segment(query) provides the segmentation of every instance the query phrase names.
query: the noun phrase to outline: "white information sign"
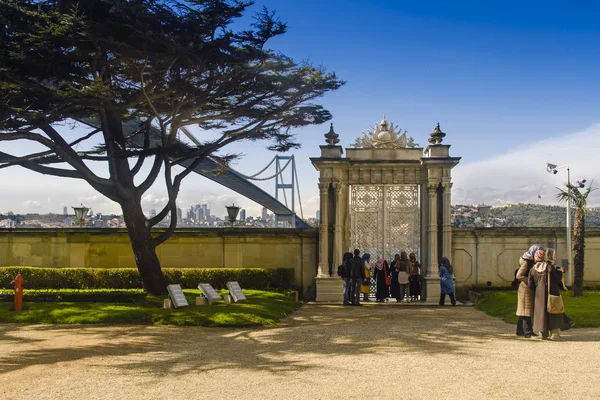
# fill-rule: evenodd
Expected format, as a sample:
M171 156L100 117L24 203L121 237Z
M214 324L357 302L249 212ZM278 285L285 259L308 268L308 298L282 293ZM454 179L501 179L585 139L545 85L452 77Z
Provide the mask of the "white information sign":
M198 287L199 289L206 298L211 306L213 301L222 300L222 298L210 284L206 283L202 284L199 284Z
M184 307L189 305L180 285L178 284L169 284L167 288L173 307L177 308Z
M227 283L227 287L229 290L231 295L234 300L234 302L243 301L247 300L247 299L242 290L238 282L236 281L231 281Z

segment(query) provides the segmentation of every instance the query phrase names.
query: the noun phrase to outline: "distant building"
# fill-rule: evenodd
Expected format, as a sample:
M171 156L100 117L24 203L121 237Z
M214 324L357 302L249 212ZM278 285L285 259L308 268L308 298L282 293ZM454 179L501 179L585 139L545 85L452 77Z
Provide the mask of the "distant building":
M150 212L150 218L152 218L156 216L156 211L155 209L151 209Z
M316 213L316 219L318 223L320 220L320 210L317 210Z
M177 208L177 219L178 223L181 223L182 221L183 216L182 211L182 209L178 207Z
M266 221L268 217L268 209L265 207L263 207L262 212L262 219Z
M245 209L241 209L239 215L239 221L245 221L246 219L246 211Z
M210 209L209 209L207 204L202 204L201 207L203 211L204 219L209 220L210 220Z
M4 220L0 220L0 228L15 228L16 226L16 224L14 220L10 219L2 219Z
M198 207L196 209L195 220L199 222L199 221L203 221L205 219L204 208Z
M65 216L69 215L68 214L67 206L64 206L63 209L63 215Z

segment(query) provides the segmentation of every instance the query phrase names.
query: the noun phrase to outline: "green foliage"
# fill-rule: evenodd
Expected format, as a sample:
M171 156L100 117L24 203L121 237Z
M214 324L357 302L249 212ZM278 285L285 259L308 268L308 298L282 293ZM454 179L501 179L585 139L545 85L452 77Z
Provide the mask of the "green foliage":
M563 292L562 295L565 306L565 312L576 324L575 328L580 327L600 327L600 296L600 292L595 290L586 290L583 297L574 297L572 292ZM510 324L516 324L518 318L515 314L517 307L517 291L486 291L482 292L484 296L477 304L475 308L492 316L498 317Z
M19 272L25 280L25 289L61 289L65 288L80 289L104 288L111 289L142 289L143 285L138 270L133 268L96 269L70 268L4 267L0 267L0 288L11 289L10 283ZM272 269L248 268L237 269L229 268L165 268L163 271L168 284L177 283L184 288L196 288L201 283L209 283L216 289L225 288L228 281L238 281L242 288L263 290L272 289L285 290L293 288L294 276L294 270L286 268Z
M85 0L0 0L0 141L22 141L14 149L32 149L30 154L0 152L0 168L19 166L44 174L84 180L100 193L121 206L140 274L148 291L160 295L166 286L155 249L170 237L176 227L176 200L183 180L208 157L212 157L219 171L238 155L223 153L228 145L237 141L265 141L269 150L281 152L301 146L292 129L327 122L332 114L314 101L345 84L333 74L304 62L297 63L280 52L267 47L268 41L285 33L287 26L266 9L258 12L248 28L236 31L244 22L237 22L254 2L233 0ZM141 204L143 195L159 177L164 176L168 202L152 219L145 216ZM179 130L187 127L198 129L200 139L184 145L178 141ZM168 229L154 236L150 230L168 216L171 220ZM86 126L70 135L65 126ZM186 166L178 171L171 169L177 164ZM226 278L214 275L219 282Z
M47 289L27 289L23 291L23 302L81 302L142 303L146 300L147 293L142 289ZM6 289L0 289L0 301L14 301L14 290Z
M0 301L0 323L82 324L142 324L221 327L254 327L274 324L300 307L301 303L291 300L285 293L250 290L243 290L249 300L229 305L217 304L210 306L195 307L195 297L199 295L199 290L185 290L184 294L192 306L180 309L162 309L164 297L148 295L145 302L134 304L121 303L63 302L24 302L23 312L14 312L10 303Z

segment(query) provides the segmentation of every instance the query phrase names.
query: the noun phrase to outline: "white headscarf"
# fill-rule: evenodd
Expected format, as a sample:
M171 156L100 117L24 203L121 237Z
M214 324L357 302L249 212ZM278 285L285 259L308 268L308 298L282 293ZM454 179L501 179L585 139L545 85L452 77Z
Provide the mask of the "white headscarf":
M531 246L528 251L527 251L523 254L522 258L527 259L534 259L534 256L536 252L540 249L544 250L544 249L541 245L537 244L535 244Z

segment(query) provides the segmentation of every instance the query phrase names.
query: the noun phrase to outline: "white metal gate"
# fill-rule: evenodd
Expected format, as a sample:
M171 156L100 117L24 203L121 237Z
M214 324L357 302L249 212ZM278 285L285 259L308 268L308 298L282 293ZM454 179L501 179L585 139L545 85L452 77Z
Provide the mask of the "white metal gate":
M414 252L420 260L420 214L418 185L351 185L350 213L351 219L351 251L356 248L360 249L362 254L366 252L371 254L371 261L375 262L382 254L390 264L395 254L405 251L409 254Z

